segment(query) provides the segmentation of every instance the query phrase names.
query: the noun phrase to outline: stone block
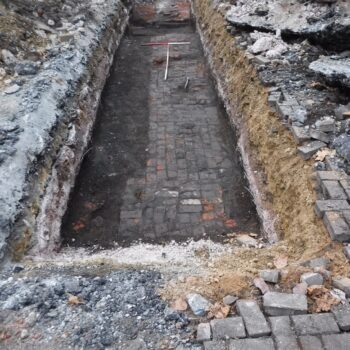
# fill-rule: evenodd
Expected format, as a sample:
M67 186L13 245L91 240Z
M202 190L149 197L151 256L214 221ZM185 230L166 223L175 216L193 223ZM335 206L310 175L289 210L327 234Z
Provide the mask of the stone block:
M347 179L343 179L339 181L341 186L342 186L343 189L346 194L348 199L350 199L350 183L349 178L345 178Z
M330 267L330 259L323 257L318 257L320 258L316 258L305 261L302 265L306 267L314 268L319 267L321 267L327 269Z
M255 301L249 300L238 300L236 303L236 308L239 314L243 319L247 332L250 337L258 337L270 335L271 331L269 326L265 318L258 305Z
M310 132L310 137L313 139L317 140L327 143L331 142L330 141L330 136L323 132L319 130L315 129L311 129Z
M346 200L347 196L345 192L339 182L340 181L334 181L326 180L322 182L322 189L323 193L327 200L328 199L342 199Z
M271 330L273 334L273 335L277 336L281 335L286 336L295 334L291 324L291 321L289 316L278 316L274 317L269 317L269 321L271 326Z
M305 283L309 286L316 285L322 285L324 281L323 277L322 275L318 273L309 272L301 275L300 280L300 282Z
M346 246L345 248L344 246L343 252L344 250L344 254L349 261L350 261L350 246Z
M299 343L302 350L318 350L322 349L322 344L320 338L319 338L316 336L303 336L299 337Z
M275 350L274 344L272 339L270 338L261 338L259 339L247 339L235 340L231 340L229 344L229 350L255 350L259 349L260 350Z
M315 210L317 215L322 218L325 212L334 211L350 210L350 206L346 200L317 200L316 203Z
M343 172L339 171L327 170L323 170L321 171L317 171L316 174L317 180L319 184L320 186L322 182L323 181L328 181L326 180L333 181L339 181L347 179L347 175Z
M310 140L310 136L308 132L302 127L296 126L291 126L291 130L294 138L295 140L298 144L301 144L306 141Z
M277 347L277 350L298 350L300 349L298 344L296 336L287 336L282 335L275 337L275 343Z
M261 271L260 272L260 276L264 281L272 283L278 283L280 274L281 273L277 270L263 270Z
M204 342L204 350L227 350L227 345L225 341L208 341Z
M332 279L332 285L336 288L340 289L341 290L345 293L347 297L350 297L350 278L344 277L336 277Z
M334 132L335 126L335 120L331 118L326 118L322 120L318 120L315 124L317 129L324 132Z
M231 305L235 303L238 299L238 297L230 295L228 295L223 298L223 303L226 305Z
M200 341L207 341L211 339L211 328L209 323L200 323L197 328L197 340Z
M323 335L322 338L325 350L348 350L350 347L350 333L343 333L343 334Z
M303 314L307 312L307 299L305 295L284 293L272 292L268 292L263 297L263 301L264 309L267 315L274 316L279 316L299 314Z
M340 329L347 332L350 331L350 309L349 305L344 305L340 304L332 308L332 312Z
M332 239L332 240L340 242L350 242L350 230L348 225L344 219L341 212L333 211L327 211L324 215L323 220L328 231Z
M186 296L186 298L188 303L193 313L197 316L204 316L209 309L211 305L211 303L206 299L199 294L195 293L191 293Z
M308 160L309 159L320 149L324 147L326 147L326 145L324 142L318 141L313 141L305 145L298 147L298 152L302 157L304 160Z
M281 92L273 92L269 94L268 101L271 107L272 107L276 108L277 104L277 103L281 101Z
M211 321L210 323L214 340L226 339L233 338L242 338L246 337L245 329L242 317L231 317L224 319L216 319Z
M291 316L295 331L297 335L314 335L335 333L339 333L339 328L332 313L325 313L323 314L297 315Z

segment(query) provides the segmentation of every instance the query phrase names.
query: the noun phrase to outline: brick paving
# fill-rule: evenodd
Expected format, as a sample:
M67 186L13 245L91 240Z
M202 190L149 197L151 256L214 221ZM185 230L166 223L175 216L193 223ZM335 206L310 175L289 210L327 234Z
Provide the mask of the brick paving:
M248 193L232 135L217 102L215 93L205 63L198 36L191 30L182 34L175 30L165 35L156 35L149 37L149 42L172 41L190 41L191 45L171 48L169 78L164 82L164 62L166 47L155 46L152 50L152 68L149 85L149 125L146 169L129 178L127 182L120 214L120 223L117 241L128 241L131 237L145 240L198 238L219 235L241 229L257 233L258 227L256 215ZM185 89L186 79L189 78L189 86Z

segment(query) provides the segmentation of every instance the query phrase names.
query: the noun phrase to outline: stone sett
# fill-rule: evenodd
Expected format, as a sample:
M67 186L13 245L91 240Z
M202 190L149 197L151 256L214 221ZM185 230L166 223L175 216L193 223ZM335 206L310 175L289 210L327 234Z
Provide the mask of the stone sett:
M273 342L272 338L259 338L257 339L249 339L231 340L229 344L229 350L275 350L274 342Z
M322 337L322 341L324 345L325 350L348 350L350 347L350 333L342 333L344 334L323 335Z
M236 308L238 312L243 319L249 337L258 337L270 335L271 331L269 326L265 318L258 305L255 301L249 300L238 300L236 303Z
M297 315L291 316L295 331L297 335L314 335L334 333L339 333L339 328L332 313L325 313L323 314Z
M300 349L297 341L297 337L295 336L288 336L280 335L275 337L275 342L277 349L278 350L298 350Z
M332 308L332 312L340 329L343 331L350 331L350 305L348 304L340 304L338 305L337 305Z
M305 295L273 292L267 292L263 297L263 303L264 309L267 315L274 316L292 315L297 314L302 314L307 312L307 299Z
M197 340L200 341L207 341L211 339L211 328L209 323L200 323L197 328Z
M246 333L242 317L230 317L225 319L216 319L211 321L210 323L213 335L213 339L218 340L222 339L235 338L242 338L246 337Z
M295 333L292 327L290 317L288 316L278 316L274 317L269 317L269 321L271 326L272 335L277 336L284 335L282 336L294 335Z
M316 336L300 336L299 339L300 348L303 350L318 350L322 349L322 344L320 338Z

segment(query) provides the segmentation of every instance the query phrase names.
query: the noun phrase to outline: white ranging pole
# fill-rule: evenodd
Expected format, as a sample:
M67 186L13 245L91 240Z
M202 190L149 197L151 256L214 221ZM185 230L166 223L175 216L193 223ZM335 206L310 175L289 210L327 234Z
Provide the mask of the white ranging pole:
M170 53L170 46L173 45L188 45L191 43L189 42L171 42L167 43L167 53L166 64L166 68L165 73L164 80L167 80L168 76L169 67Z

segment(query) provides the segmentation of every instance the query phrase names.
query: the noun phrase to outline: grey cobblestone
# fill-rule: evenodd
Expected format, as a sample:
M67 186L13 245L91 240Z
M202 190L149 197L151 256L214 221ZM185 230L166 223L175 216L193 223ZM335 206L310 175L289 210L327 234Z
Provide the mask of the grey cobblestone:
M294 327L297 335L314 335L334 333L339 333L339 328L335 320L333 315L330 313L323 314L299 315L291 316Z
M206 341L208 342L204 342L204 350L226 350L228 349L227 344L225 341Z
M263 303L264 309L267 315L274 316L282 316L287 315L302 314L307 312L307 299L305 295L293 294L282 293L274 292L267 292L263 297Z
M296 336L294 336L288 335L290 336L282 335L278 335L280 336L275 337L275 342L277 349L278 350L298 350L300 349L298 344Z
M272 338L260 338L256 339L247 339L235 340L231 340L229 344L229 350L258 350L256 349L263 350L274 350L275 348Z
M319 350L323 348L322 345L320 338L319 338L315 336L303 336L299 337L299 343L302 350Z
M332 312L340 329L343 331L350 331L350 308L349 304L339 304L341 305L337 305L332 308Z
M236 302L236 307L238 312L243 319L247 332L250 337L258 337L270 335L271 331L269 326L265 318L258 305L255 301L249 300L240 300Z
M269 317L269 320L271 327L272 332L274 336L284 335L285 336L290 335L294 335L295 333L292 327L290 317L288 316L278 316L274 317Z
M229 317L231 318L212 320L210 323L213 335L213 339L219 340L220 339L238 338L242 338L246 337L246 334L242 317Z
M350 346L350 334L348 333L342 333L344 334L327 335L323 335L322 338L325 350L349 350Z

